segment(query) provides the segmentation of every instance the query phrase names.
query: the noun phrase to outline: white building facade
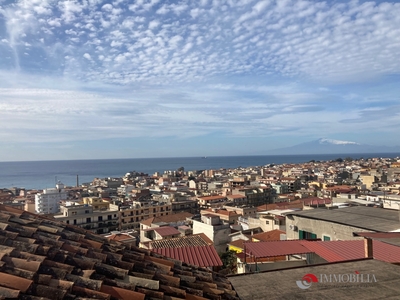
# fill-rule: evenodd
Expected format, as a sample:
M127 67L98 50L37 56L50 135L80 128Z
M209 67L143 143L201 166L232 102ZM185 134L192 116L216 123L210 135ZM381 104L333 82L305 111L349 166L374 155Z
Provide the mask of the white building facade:
M35 209L36 213L41 214L53 214L59 212L60 208L60 200L67 200L67 193L64 188L64 186L61 182L57 183L56 188L52 188L44 189L42 193L35 194Z

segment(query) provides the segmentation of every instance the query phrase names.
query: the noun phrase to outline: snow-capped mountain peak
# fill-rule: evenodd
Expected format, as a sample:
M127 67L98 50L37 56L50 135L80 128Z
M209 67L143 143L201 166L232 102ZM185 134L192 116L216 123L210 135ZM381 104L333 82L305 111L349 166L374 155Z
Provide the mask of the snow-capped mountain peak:
M349 141L336 140L332 139L331 139L322 138L318 140L319 144L324 144L341 145L360 145L360 144L355 142Z

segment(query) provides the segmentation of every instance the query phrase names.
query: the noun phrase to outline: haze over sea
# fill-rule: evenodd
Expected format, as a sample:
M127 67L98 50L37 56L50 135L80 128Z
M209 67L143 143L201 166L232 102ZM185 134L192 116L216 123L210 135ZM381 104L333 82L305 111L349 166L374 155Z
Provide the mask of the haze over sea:
M76 176L79 175L79 183L91 182L96 177L100 178L113 177L122 177L128 172L134 171L146 173L151 175L157 172L163 172L167 170L176 170L181 167L184 167L185 171L241 167L260 166L271 164L298 163L309 162L310 160L323 161L349 157L356 159L377 157L394 158L400 155L400 153L381 153L367 154L364 153L360 154L334 154L290 155L248 156L202 157L162 158L128 159L77 160L44 161L0 162L0 188L21 187L28 189L41 189L54 187L57 179L68 186L76 186Z

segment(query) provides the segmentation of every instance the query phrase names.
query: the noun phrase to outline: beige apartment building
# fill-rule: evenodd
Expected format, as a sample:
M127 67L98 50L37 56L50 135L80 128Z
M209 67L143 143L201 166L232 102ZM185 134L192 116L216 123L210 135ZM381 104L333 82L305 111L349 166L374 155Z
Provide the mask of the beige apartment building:
M197 200L199 204L200 208L206 209L209 208L215 208L222 207L226 204L227 200L227 197L218 195L214 195L212 196L208 196L198 197Z
M131 205L127 206L121 206L119 211L120 225L120 230L131 229L135 229L140 230L140 221L153 217L158 217L172 214L172 206L171 202L145 201L134 201Z
M97 197L84 197L82 200L82 204L86 204L92 206L94 210L105 210L109 209L110 203L111 202L106 201L101 198Z
M54 215L54 218L59 221L69 224L78 226L94 233L101 234L108 233L118 229L118 210L116 206L112 205L111 209L95 210L94 207L87 204L74 205L71 203L66 203L69 205L60 205L60 214Z

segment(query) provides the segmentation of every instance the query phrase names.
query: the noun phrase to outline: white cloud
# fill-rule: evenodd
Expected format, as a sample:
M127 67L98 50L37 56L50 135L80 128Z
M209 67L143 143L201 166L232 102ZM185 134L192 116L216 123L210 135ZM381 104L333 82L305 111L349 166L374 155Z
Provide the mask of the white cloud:
M88 53L86 53L82 56L88 60L92 60L91 55Z
M113 6L112 5L108 3L109 4L105 4L102 6L102 10L109 12L111 12L113 10Z
M126 2L122 1L69 1L17 1L12 5L2 3L0 23L5 25L0 37L0 71L34 75L33 82L39 85L49 73L62 81L72 79L81 83L78 88L70 88L71 93L81 93L82 86L97 81L99 88L105 83L132 90L140 95L140 101L135 98L134 105L139 107L137 118L143 123L127 123L141 129L146 128L155 135L153 128L166 122L169 130L175 129L180 121L190 127L190 132L210 133L216 128L233 135L262 134L267 126L281 130L300 127L299 132L316 132L316 128L334 132L346 129L341 120L359 120L376 100L369 100L360 86L367 87L371 82L378 85L387 80L392 81L400 72L400 4L396 2L333 2L281 0L277 1L170 1L146 0ZM120 128L113 116L109 124L90 124L97 130L107 128L107 134L118 134L110 128ZM5 111L17 112L22 106L11 102L10 95L0 103ZM391 106L397 100L398 88L393 87L384 100ZM163 99L183 87L183 91L177 92L177 98L186 96L186 100ZM56 113L41 104L38 113ZM124 105L122 112L117 107L106 106L119 114L129 110ZM376 120L371 120L367 128L379 127ZM301 120L292 117L296 113L299 118L306 119L311 125L302 124ZM371 97L378 97L382 91L372 90ZM164 119L150 124L145 121L152 118ZM102 116L107 113L99 108L95 113ZM204 122L189 122L201 116ZM96 103L91 97L84 99L90 104ZM336 108L333 101L339 101L343 106ZM21 103L30 99L20 95ZM359 130L362 126L354 123L355 129ZM162 92L153 96L158 87ZM149 102L155 111L146 107ZM387 120L394 126L395 119ZM58 96L58 88L52 91ZM338 86L344 89L338 93Z
M149 22L149 29L153 29L157 28L160 24L161 23L157 20L153 20Z

